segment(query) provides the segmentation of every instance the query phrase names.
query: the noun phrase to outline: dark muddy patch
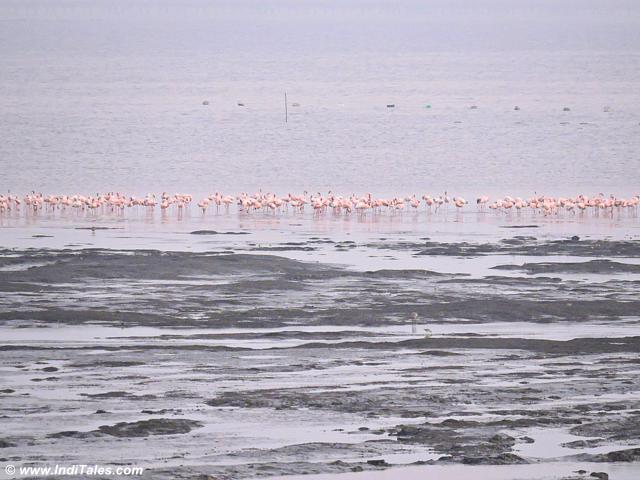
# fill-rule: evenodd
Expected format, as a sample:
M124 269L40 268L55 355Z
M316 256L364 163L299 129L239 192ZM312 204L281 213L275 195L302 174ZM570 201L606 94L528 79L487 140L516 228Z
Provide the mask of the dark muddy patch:
M262 255L174 252L144 251L122 252L94 249L78 251L53 251L44 257L50 262L44 265L36 265L26 270L7 272L0 271L0 287L3 283L22 282L32 282L56 284L62 278L78 281L89 278L102 279L143 279L174 280L207 276L226 276L238 273L294 275L342 274L342 270L322 265L305 263L276 256ZM32 260L43 255L37 251L26 251L22 253L25 260Z
M621 441L632 440L637 441L640 437L640 415L631 415L625 418L607 419L586 423L573 427L570 431L571 434L588 437L603 437L608 440Z
M144 437L152 435L164 435L185 434L196 428L199 428L204 426L201 422L188 419L175 419L162 418L158 419L143 420L135 422L121 422L110 426L108 425L100 426L98 431L111 436L120 437Z
M596 455L593 457L593 461L600 462L633 462L640 461L640 448L632 448L634 449L619 450L603 454Z
M462 355L461 354L444 350L428 350L426 351L420 352L419 355L422 355L438 357L458 356Z
M47 439L48 438L60 439L63 438L86 439L99 437L100 433L97 431L82 432L80 431L71 430L69 431L62 431L47 435Z
M530 274L551 273L567 273L600 274L623 273L640 273L640 265L631 264L607 260L592 260L587 262L571 262L526 263L522 265L499 265L491 268L499 270L523 270Z
M510 453L502 453L502 454L482 456L451 456L442 458L437 461L440 463L461 463L467 465L507 465L528 464L529 462L516 454Z
M92 226L90 227L75 227L75 230L87 230L91 231L104 230L122 230L125 228L123 227L117 227L97 226Z
M59 377L49 376L51 377L39 378L32 378L31 381L34 382L51 381L55 381L59 380Z
M94 362L82 362L72 363L67 366L75 368L118 368L144 365L145 363L141 361L130 361L108 360L97 360Z
M224 333L216 334L214 333L186 335L160 335L156 338L169 340L176 339L278 339L283 340L287 339L326 340L337 340L352 337L377 337L384 336L384 333L369 332L365 331L347 329L338 331L317 331L319 332L296 330L266 332L254 332L250 331L237 333ZM134 337L121 337L124 338L136 338Z
M538 228L542 227L540 225L532 224L530 225L508 225L502 226L499 228L512 229L523 229L534 228Z
M185 467L178 469L166 468L154 469L154 473L161 478L185 478L201 480L218 479L235 479L308 474L336 474L350 472L361 472L383 468L372 465L366 462L348 462L337 460L331 462L291 461L274 460L267 462L254 462L243 464L217 465ZM182 476L177 477L176 473Z
M265 252L274 251L316 251L318 247L306 246L292 246L281 245L277 246L261 246L255 247L248 249L251 251L267 251Z
M577 440L561 444L563 447L576 449L591 448L599 446L603 443L604 439L599 438L597 439Z
M196 230L189 233L192 235L248 235L251 233L249 232L235 232L231 231L229 232L220 232L213 230Z
M386 349L399 347L440 349L445 348L470 349L511 350L523 350L560 355L620 352L640 352L640 337L608 338L578 338L566 341L522 338L458 338L441 337L437 338L426 338L405 340L397 342L370 342L362 341L334 343L330 346L335 349L350 348ZM298 346L292 347L293 349L316 348L327 348L327 344L313 343L308 343Z
M111 392L98 393L94 394L82 393L79 395L92 399L114 399L143 400L147 400L154 399L157 397L155 395L147 394L136 395L125 391L109 391Z
M452 276L460 277L467 276L464 274L459 274L455 275L426 270L414 269L409 270L407 269L403 270L381 269L383 270L367 271L363 273L355 273L351 275L362 278L378 278L401 279L407 279L424 278Z
M413 244L417 255L469 256L499 255L546 256L562 255L573 256L612 257L640 257L640 241L631 240L627 241L589 240L577 241L570 239L565 240L543 241L525 241L490 243L479 244L466 242L452 243L428 242L424 244Z
M580 454L572 456L570 458L588 462L597 462L601 463L608 462L633 462L640 461L640 448L629 448L631 449L617 450L602 454Z
M448 419L438 424L402 425L390 430L390 434L395 435L400 443L426 444L436 452L448 456L438 461L470 464L489 464L493 465L506 464L529 463L512 453L512 447L518 442L515 438L498 432L499 427L472 421Z
M48 438L68 438L85 439L98 437L102 435L125 438L140 437L146 437L154 435L166 435L185 434L196 428L204 426L201 422L187 419L175 419L161 418L159 419L142 420L134 422L122 422L112 425L105 425L101 426L96 430L86 432L78 431L64 431L47 435Z

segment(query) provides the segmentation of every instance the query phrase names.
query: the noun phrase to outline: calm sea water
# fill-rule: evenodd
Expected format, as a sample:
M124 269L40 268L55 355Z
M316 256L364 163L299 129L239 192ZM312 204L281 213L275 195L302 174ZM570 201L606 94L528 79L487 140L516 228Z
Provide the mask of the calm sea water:
M597 193L631 194L640 191L640 1L545 1L304 1L57 1L1 1L0 6L0 189L23 193L32 190L67 193L118 190L136 194L166 190L198 193L263 189L285 193L290 190L393 193L455 192L464 194ZM284 91L289 95L288 123L284 123Z

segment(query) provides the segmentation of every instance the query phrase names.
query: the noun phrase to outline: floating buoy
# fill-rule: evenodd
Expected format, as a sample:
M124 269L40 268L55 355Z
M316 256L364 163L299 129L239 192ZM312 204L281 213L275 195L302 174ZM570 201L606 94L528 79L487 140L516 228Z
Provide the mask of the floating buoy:
M570 111L570 108L569 107L565 107L564 106L563 111L568 112L566 111Z
M209 105L209 101L208 100L204 100L202 103L202 105Z
M389 108L395 108L395 104L387 104L386 107Z
M426 104L428 105L425 105L426 110L427 109L431 109L431 105L430 104Z

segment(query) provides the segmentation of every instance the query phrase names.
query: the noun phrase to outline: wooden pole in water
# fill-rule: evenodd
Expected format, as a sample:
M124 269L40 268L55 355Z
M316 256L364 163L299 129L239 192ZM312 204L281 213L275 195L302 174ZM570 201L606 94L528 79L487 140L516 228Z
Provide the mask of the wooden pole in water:
M284 95L285 107L285 123L289 122L288 121L288 111L287 98L287 94L285 91Z

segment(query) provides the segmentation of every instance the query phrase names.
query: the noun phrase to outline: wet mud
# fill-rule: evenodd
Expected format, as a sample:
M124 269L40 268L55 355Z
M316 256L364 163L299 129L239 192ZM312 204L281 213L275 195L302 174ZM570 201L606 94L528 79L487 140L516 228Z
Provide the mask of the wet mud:
M412 252L438 256L497 256L490 275L449 272L435 264L427 268L360 270L329 263L308 262L262 253L203 253L95 250L0 250L1 389L0 394L0 457L20 465L42 462L146 465L145 478L226 479L382 470L409 464L429 468L454 465L534 465L561 460L577 463L587 472L598 472L603 463L640 465L640 326L637 270L638 244L631 241L539 241L526 236L488 245L428 243L402 246ZM504 253L533 256L565 255L603 258L566 262L535 261L505 267Z
M521 270L531 274L576 273L598 274L609 273L640 273L640 265L617 262L609 260L593 260L585 262L571 262L549 263L526 263L522 265L499 265L492 268L502 270Z
M243 232L245 231L235 232L230 231L228 232L220 232L213 230L197 230L189 232L192 235L248 235L251 233L249 232Z

